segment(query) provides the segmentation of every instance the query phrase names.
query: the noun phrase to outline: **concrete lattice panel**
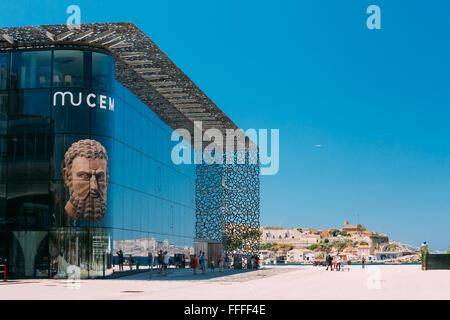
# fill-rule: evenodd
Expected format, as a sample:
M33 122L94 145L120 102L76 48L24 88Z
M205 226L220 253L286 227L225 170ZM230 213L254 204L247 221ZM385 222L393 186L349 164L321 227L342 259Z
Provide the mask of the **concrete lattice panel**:
M213 240L223 243L224 250L228 253L237 253L250 254L258 252L259 245L260 211L260 182L259 178L260 168L258 163L253 164L249 160L249 151L240 152L245 155L246 160L245 164L216 164L210 165L202 164L196 165L196 238Z

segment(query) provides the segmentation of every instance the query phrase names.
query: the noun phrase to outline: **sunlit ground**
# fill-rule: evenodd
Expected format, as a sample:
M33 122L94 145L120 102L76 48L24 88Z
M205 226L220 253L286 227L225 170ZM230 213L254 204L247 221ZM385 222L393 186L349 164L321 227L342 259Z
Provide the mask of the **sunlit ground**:
M419 265L385 265L381 266L368 266L364 269L360 266L351 266L349 271L326 271L324 267L302 266L270 266L257 271L238 271L226 270L221 274L217 269L204 275L193 275L191 270L172 270L166 278L154 272L150 281L148 272L112 280L82 280L78 283L69 283L64 280L22 280L6 283L0 282L0 299L153 299L223 299L227 300L242 299L450 299L450 270L436 270L422 271Z

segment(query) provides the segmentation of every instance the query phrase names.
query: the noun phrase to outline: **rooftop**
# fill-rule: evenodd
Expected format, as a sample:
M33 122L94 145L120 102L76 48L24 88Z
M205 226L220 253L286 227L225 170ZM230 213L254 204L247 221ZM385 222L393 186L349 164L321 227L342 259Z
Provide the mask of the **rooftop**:
M66 24L0 28L0 50L42 48L60 46L79 46L98 47L108 51L114 56L117 80L134 94L174 130L183 128L188 130L194 138L194 121L201 121L202 132L212 128L219 129L226 138L225 129L238 130L239 134L244 134L202 91L161 51L157 45L134 24L130 22L120 23L86 23L70 29ZM253 143L249 141L250 146L255 147Z

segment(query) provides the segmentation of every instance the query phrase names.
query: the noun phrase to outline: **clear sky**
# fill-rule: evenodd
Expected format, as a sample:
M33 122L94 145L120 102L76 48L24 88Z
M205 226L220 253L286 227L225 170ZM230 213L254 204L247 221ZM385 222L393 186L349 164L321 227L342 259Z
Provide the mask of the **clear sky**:
M30 1L0 1L0 27L66 23L66 6L73 4L80 5L82 22L134 22L241 128L280 129L280 169L278 175L261 177L261 225L327 228L342 226L345 220L366 225L367 229L389 234L391 239L418 245L426 239L435 250L446 250L450 242L450 7L448 0L423 1L335 0L307 1L237 1L233 0L109 1ZM381 7L381 30L368 30L366 9L371 3Z

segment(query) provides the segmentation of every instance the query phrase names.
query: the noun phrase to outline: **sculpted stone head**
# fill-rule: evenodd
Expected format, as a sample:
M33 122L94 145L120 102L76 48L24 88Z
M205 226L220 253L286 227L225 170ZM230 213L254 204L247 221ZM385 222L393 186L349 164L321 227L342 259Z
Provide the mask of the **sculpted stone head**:
M70 197L65 207L65 211L72 219L77 220L82 218L98 222L105 216L107 199L107 188L109 179L108 170L108 156L105 148L98 142L94 140L87 139L80 140L72 144L65 154L64 161L64 167L62 172L65 185L69 188Z

